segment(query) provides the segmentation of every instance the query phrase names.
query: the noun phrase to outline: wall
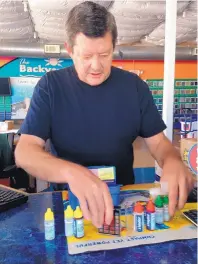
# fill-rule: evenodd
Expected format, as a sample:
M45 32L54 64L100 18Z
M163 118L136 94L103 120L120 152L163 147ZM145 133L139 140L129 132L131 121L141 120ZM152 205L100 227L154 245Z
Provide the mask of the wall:
M163 61L136 61L130 60L132 61L113 61L113 65L120 67L127 70L140 70L144 72L140 75L142 79L163 79L164 71L164 65ZM10 76L14 77L30 75L34 75L27 72L19 72L19 68L21 64L27 66L29 65L25 63L30 63L26 59L2 57L0 55L0 77ZM196 61L177 61L175 69L175 79L184 78L197 78L197 65ZM42 67L47 67L47 70L51 68L60 69L58 68L66 67L72 64L72 60L67 60L61 59L57 60L44 58L45 59L31 59L31 66L35 66L41 64ZM41 76L46 72L40 69L39 68L40 72L35 73L36 76Z
M39 58L18 58L0 57L0 77L11 77L12 99L12 108L11 119L22 119L25 117L32 94L35 86L39 79L47 72L53 70L57 70L62 68L67 67L73 64L72 60L68 59ZM113 61L113 65L130 71L141 72L140 76L143 80L154 79L163 79L164 64L163 61L123 61ZM181 79L190 78L197 78L196 62L176 62L176 68L175 75L176 79L181 78Z
M162 61L156 62L158 61L114 61L113 64L115 66L120 66L124 68L122 69L129 70L140 70L144 73L140 75L142 79L146 80L147 79L163 79L164 75L164 62ZM178 79L193 78L197 78L197 65L196 61L185 61L179 62L180 61L176 62L175 73L175 78Z

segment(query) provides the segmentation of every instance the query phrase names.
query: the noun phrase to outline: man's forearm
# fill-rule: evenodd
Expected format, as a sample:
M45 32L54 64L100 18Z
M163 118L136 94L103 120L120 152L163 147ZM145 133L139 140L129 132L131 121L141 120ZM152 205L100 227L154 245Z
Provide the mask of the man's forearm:
M160 167L163 168L164 164L167 160L173 159L177 159L181 160L181 157L179 152L171 143L165 136L164 138L157 147L155 153L153 153L153 155L157 161Z
M69 169L72 165L72 163L60 159L53 156L49 153L48 153L43 149L36 145L29 145L27 146L23 146L22 148L18 149L16 148L15 156L16 164L17 166L22 168L26 171L31 175L46 181L60 183L66 183L68 178L69 170Z

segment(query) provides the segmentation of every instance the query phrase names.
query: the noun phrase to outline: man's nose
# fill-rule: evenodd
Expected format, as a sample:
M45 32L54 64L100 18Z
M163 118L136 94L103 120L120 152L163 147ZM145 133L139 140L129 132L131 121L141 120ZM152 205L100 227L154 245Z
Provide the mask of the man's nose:
M94 56L92 59L91 66L92 70L94 70L96 72L100 72L101 67L101 63L98 57L99 56Z

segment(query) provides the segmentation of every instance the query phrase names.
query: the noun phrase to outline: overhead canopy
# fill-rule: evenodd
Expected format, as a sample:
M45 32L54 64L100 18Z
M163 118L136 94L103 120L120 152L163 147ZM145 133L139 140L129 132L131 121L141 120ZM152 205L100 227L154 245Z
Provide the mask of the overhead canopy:
M66 35L65 30L65 21L69 11L73 7L78 3L83 2L82 0L14 0L0 0L0 42L8 43L18 42L22 43L27 42L52 43L64 43ZM116 19L118 28L118 45L144 44L147 45L164 45L165 25L165 14L166 2L165 0L155 1L120 0L110 1L105 0L103 1L95 1L105 6L108 10L112 12ZM176 41L178 45L185 42L195 43L197 34L197 1L178 1L177 10L177 30Z

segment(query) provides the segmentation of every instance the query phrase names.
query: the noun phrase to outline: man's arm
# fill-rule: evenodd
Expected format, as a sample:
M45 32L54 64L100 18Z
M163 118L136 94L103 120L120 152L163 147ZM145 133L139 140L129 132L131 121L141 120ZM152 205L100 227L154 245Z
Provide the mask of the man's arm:
M60 183L68 183L68 177L69 171L65 169L72 165L72 163L59 159L53 156L49 153L44 150L45 142L44 140L36 136L22 134L16 147L15 154L15 160L17 166L22 168L26 171L33 176L41 179L46 181Z
M149 138L145 138L145 141L152 155L158 163L163 170L161 178L161 182L168 182L169 202L169 211L171 216L173 216L177 208L182 209L186 202L189 193L194 185L194 180L192 175L182 160L179 153L173 146L163 133L160 133L156 135Z
M44 148L45 141L39 137L23 134L20 138L15 151L15 155L16 165L22 168L35 177L51 182L68 183L72 192L74 193L79 200L82 211L85 218L91 220L96 227L102 227L105 218L106 223L110 224L113 216L113 203L107 185L94 175L86 168L80 165L67 161L55 157L45 151Z
M169 140L165 136L162 132L166 127L158 111L148 86L145 82L138 78L137 81L140 108L141 124L140 122L139 136L145 139L145 141L152 155L158 163L161 168L163 169L163 173L160 180L168 183L169 201L169 211L171 215L173 215L177 206L181 209L184 205L187 199L188 193L193 187L193 180L192 176L187 168L182 161L179 152L174 148Z
M148 147L150 152L153 157L157 162L162 169L166 160L169 159L176 159L181 161L180 153L177 151L168 139L164 134L163 132L160 133L151 137L147 138L144 139Z

